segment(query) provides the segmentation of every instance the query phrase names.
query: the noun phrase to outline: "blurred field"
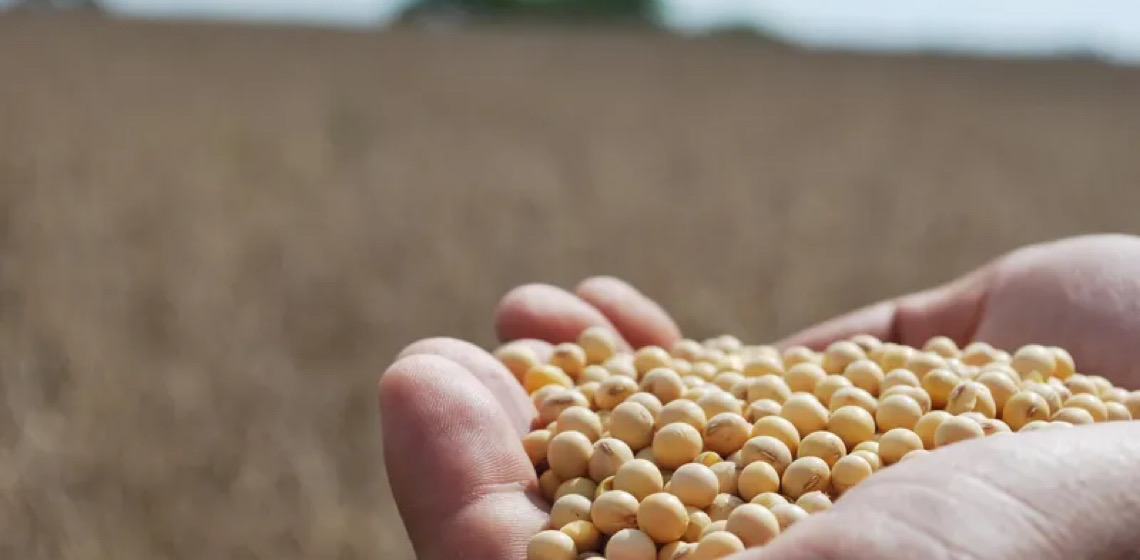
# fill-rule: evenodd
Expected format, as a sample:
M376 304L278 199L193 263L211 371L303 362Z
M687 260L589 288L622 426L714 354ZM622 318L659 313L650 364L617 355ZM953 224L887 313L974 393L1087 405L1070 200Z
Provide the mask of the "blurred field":
M862 303L945 280L1017 245L1092 230L1140 231L1140 72L1083 63L1022 63L810 55L738 38L689 41L639 31L484 28L467 32L361 34L0 17L0 546L3 559L411 558L385 483L373 387L377 375L400 347L419 337L448 334L491 345L490 310L504 290L528 280L568 285L599 271L629 278L666 304L693 337L728 331L765 341Z

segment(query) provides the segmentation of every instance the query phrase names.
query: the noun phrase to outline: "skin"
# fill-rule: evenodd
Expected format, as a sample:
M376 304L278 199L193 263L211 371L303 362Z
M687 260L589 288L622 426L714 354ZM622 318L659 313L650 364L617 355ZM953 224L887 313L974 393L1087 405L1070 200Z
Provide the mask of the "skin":
M828 510L800 521L768 546L734 555L733 560L929 558L1074 560L1128 558L1140 547L1140 494L1120 490L1140 483L1140 422L1118 422L968 441L906 461L859 484ZM420 341L406 348L380 379L380 398L388 472L396 500L419 559L523 560L528 538L543 528L547 508L538 494L534 472L519 440L536 411L514 377L485 351L462 341L438 338ZM1140 338L1140 237L1098 234L1017 249L946 285L871 305L804 330L777 343L782 348L799 343L820 350L835 340L865 331L883 340L918 346L934 335L947 335L961 347L977 339L1011 351L1028 342L1068 348L1081 371L1103 375L1120 387L1140 386L1140 362L1134 358L1132 344ZM544 359L554 344L574 340L581 329L599 324L620 334L623 345L668 347L681 336L675 323L661 307L621 280L602 277L585 280L572 293L549 285L523 285L506 295L496 311L495 325L502 340L523 339Z

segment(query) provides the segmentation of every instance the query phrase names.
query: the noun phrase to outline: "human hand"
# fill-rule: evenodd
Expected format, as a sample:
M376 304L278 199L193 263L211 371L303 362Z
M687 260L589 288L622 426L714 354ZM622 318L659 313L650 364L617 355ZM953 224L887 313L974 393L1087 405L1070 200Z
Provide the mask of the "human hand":
M1133 529L1140 520L1140 500L1118 491L1138 481L1133 467L1140 459L1140 427L1115 423L965 442L892 468L853 489L831 509L799 523L766 548L747 551L741 558L1091 558L1126 557L1138 548ZM534 410L510 373L488 354L463 342L435 339L409 346L384 377L381 389L389 473L398 503L420 559L451 557L522 559L527 539L546 523L533 472L518 440ZM1135 386L1137 368L1128 358L1128 344L1140 331L1140 241L1120 235L1071 239L1016 251L944 287L867 307L788 338L780 345L803 344L816 348L858 332L917 346L932 335L947 334L960 344L979 339L1010 350L1030 341L1069 348L1082 371L1104 374L1119 385ZM679 338L677 327L661 309L624 283L610 279L593 279L580 285L577 296L546 286L523 286L505 297L497 315L497 327L503 340L526 339L540 353L593 325L611 326L632 345L670 345Z

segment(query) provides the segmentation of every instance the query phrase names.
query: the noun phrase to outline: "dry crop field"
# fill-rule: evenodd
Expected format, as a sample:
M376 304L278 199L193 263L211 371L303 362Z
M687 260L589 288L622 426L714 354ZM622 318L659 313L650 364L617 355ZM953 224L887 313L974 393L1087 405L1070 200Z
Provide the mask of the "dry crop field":
M448 334L491 345L490 310L504 290L527 280L569 284L598 271L627 277L667 305L693 337L727 330L764 341L859 304L950 278L1016 245L1090 230L1140 231L1140 72L1085 62L1036 63L809 54L741 38L687 40L635 30L480 27L463 31L365 33L9 17L0 19L0 471L0 557L31 559L411 558L386 487L374 390L377 375L400 347L419 337Z

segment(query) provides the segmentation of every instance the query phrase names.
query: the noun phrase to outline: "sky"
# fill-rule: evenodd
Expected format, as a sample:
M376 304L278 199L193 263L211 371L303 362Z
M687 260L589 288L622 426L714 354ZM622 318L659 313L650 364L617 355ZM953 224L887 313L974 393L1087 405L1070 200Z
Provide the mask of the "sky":
M1140 65L1140 0L820 0L658 0L662 22L682 33L699 33L729 25L758 27L796 44L812 47L878 51L929 50L991 56L1044 56L1076 50L1115 62ZM281 22L368 28L388 22L413 0L101 0L106 7L120 15L136 17L161 17ZM1 6L14 0L0 0Z

